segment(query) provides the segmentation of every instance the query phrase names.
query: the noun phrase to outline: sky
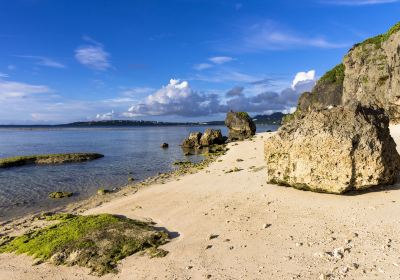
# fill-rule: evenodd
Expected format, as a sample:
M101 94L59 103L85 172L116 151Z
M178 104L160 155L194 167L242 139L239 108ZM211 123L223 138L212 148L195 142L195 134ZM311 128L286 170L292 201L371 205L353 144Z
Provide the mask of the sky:
M253 115L293 111L302 92L311 90L318 78L338 63L354 44L386 31L400 20L400 0L248 0L244 1L218 0L31 0L0 0L0 124L49 124L79 121L119 119L171 121L197 121L222 120L227 110L248 111Z

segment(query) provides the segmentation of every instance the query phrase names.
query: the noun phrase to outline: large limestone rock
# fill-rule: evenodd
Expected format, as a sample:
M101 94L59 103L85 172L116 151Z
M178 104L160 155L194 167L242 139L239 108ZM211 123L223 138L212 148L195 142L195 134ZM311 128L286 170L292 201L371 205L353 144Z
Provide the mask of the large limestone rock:
M187 148L191 148L189 149L195 148L199 148L200 146L200 140L202 136L202 133L200 132L193 132L191 133L190 133L188 138L184 139L183 144L182 142L182 147Z
M344 105L356 101L366 106L377 106L385 109L390 118L390 121L396 123L400 122L400 23L398 23L387 32L356 45L351 49L340 64L324 75L318 82L312 92L304 93L299 100L298 109L301 111L323 108L332 105Z
M269 182L291 186L301 189L339 194L351 190L359 190L382 184L393 184L399 171L400 157L396 150L396 145L390 134L388 127L389 119L382 109L367 108L360 105L351 105L322 110L314 110L304 114L299 114L291 121L282 126L277 134L266 140L265 145L265 155Z
M200 145L203 147L210 146L216 144L223 144L224 142L224 140L220 129L216 129L216 130L208 128L201 137L200 140Z
M256 130L256 125L250 117L246 112L235 112L231 111L228 112L225 120L225 125L229 128L229 133L228 137L230 141L243 140L249 138L255 134Z

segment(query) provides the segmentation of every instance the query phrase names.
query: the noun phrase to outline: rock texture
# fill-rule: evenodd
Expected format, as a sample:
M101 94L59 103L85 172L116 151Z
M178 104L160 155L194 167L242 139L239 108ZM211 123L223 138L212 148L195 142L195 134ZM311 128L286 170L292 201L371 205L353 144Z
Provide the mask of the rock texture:
M200 145L204 147L213 145L218 144L223 144L224 142L223 136L222 135L221 130L217 129L216 130L208 128L201 137L200 141Z
M243 140L252 136L255 135L256 129L256 125L246 112L235 112L232 111L228 112L225 121L225 125L229 128L229 133L228 138L230 141Z
M299 111L322 108L332 105L338 105L345 104L356 101L367 106L371 106L375 105L385 109L390 118L391 122L398 123L400 120L400 30L400 22L394 26L386 33L367 40L354 46L343 59L343 62L327 73L320 79L312 92L305 93L300 97L298 107Z
M191 133L190 133L189 137L184 140L182 144L182 147L187 148L199 148L200 146L200 140L202 136L202 133L200 132L193 132Z
M399 171L400 157L396 150L396 145L389 132L389 119L384 110L358 105L351 105L322 110L313 110L305 114L301 114L280 128L277 134L266 140L265 145L265 157L267 164L268 182L290 186L301 189L339 194L351 190L359 190L382 184L393 184Z

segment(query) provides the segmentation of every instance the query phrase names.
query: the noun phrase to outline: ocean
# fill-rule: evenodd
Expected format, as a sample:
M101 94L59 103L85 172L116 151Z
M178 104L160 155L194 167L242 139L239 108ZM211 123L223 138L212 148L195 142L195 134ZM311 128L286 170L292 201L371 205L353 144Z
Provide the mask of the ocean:
M86 198L96 193L99 188L112 189L118 187L122 187L128 183L128 178L132 177L139 181L162 172L170 171L174 168L173 163L178 160L186 160L197 161L202 160L201 156L193 156L185 157L179 145L190 132L197 131L203 132L207 126L162 126L158 127L118 127L74 128L0 128L0 158L24 155L77 152L94 152L104 154L104 158L88 162L59 165L25 166L0 170L0 221L24 215L31 212L44 211ZM75 193L71 198L56 200L49 199L48 194L55 191L67 191ZM257 132L278 129L277 125L257 125ZM213 128L222 130L224 136L228 133L225 126L209 126ZM164 142L169 143L169 149L164 149L159 147Z

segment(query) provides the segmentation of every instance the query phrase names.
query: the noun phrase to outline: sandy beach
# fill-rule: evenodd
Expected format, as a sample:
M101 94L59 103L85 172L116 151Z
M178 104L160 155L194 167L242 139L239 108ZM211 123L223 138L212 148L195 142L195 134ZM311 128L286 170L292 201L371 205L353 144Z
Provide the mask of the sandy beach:
M108 274L100 279L400 279L400 184L368 192L342 196L301 191L290 188L267 184L264 157L264 141L271 133L257 134L253 140L228 144L229 151L203 170L163 184L156 184L145 187L134 194L115 199L98 207L88 210L83 214L112 213L135 219L155 221L157 227L169 230L172 240L162 248L170 252L165 258L151 258L135 255L121 261L118 274ZM89 270L78 267L54 266L46 263L34 266L32 258L23 255L3 254L0 258L0 279L99 279L88 274ZM390 131L400 149L400 126L393 126ZM240 171L226 172L236 167Z

